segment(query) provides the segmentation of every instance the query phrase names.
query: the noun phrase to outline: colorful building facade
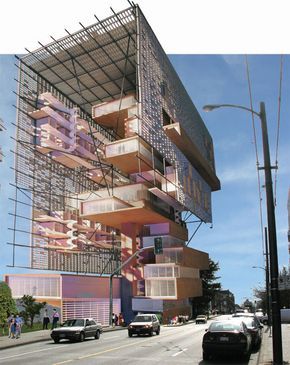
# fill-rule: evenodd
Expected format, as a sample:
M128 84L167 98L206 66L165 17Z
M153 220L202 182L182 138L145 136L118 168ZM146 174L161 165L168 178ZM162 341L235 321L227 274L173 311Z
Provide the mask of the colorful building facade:
M203 295L199 270L208 269L208 254L187 247L188 231L183 214L194 215L200 222L211 223L211 192L221 189L215 171L212 139L202 120L160 44L138 6L133 6L123 11L51 43L21 58L19 63L18 118L16 161L16 184L18 193L15 212L20 203L29 205L31 214L30 228L27 232L31 244L17 242L18 226L25 224L20 214L15 214L14 247L27 247L30 251L30 268L108 275L118 270L120 264L132 259L118 274L122 281L122 311L127 321L132 318L134 312L155 310L163 313L166 318L179 314L190 314L192 298ZM140 254L133 257L139 249L144 249ZM160 246L157 252L156 241Z
M71 318L78 318L89 317L94 318L103 325L109 325L109 279L106 277L99 277L79 275L55 274L8 274L4 276L4 281L8 284L11 289L12 295L15 300L19 299L24 295L30 295L40 302L46 302L48 307L58 308L61 317L61 321ZM119 314L121 311L121 278L114 278L113 293L113 312Z

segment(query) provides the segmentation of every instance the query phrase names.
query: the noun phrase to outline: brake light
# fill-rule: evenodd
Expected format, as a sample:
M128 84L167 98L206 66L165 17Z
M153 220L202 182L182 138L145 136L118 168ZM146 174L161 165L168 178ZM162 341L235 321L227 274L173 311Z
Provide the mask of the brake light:
M204 338L204 342L213 342L215 338L213 337L215 336L205 336Z

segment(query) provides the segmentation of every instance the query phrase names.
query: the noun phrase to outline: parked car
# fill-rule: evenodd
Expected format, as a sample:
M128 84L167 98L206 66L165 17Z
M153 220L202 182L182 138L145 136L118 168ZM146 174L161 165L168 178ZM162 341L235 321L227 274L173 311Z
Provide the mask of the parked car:
M90 337L94 337L95 339L99 339L101 334L103 330L101 325L97 323L94 319L90 318L83 318L81 319L69 319L64 322L61 327L53 329L51 333L51 337L56 344L62 339L66 339L78 341L84 341L85 338Z
M263 313L262 311L256 311L256 313L255 314L261 323L266 325L267 323L268 325L268 315Z
M256 348L260 346L262 338L263 330L262 332L263 326L258 318L255 314L251 313L247 313L241 314L243 313L239 313L232 316L235 318L241 318L246 325L252 337L252 346Z
M206 333L203 337L202 345L203 353L203 360L208 360L212 357L218 355L229 355L233 354L236 356L241 356L247 359L249 358L251 349L251 335L242 319L238 318L231 318L224 320L218 320L211 323Z
M207 323L207 316L205 315L198 315L195 320L196 325L197 324L202 324L200 323L205 324Z
M128 327L128 335L130 338L134 334L140 335L141 334L149 334L149 336L152 336L154 332L158 335L160 334L160 323L156 315L154 314L138 314L130 324Z

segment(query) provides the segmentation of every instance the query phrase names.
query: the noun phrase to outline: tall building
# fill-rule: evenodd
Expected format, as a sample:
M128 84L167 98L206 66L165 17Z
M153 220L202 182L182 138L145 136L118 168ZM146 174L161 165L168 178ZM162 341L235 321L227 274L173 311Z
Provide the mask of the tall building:
M162 312L166 320L177 314L190 314L190 299L203 294L199 271L208 268L208 254L187 247L188 231L183 214L196 216L200 222L211 223L211 192L221 189L215 170L212 138L165 53L139 7L134 5L101 21L53 42L25 55L19 62L18 119L16 159L16 183L14 249L27 247L30 251L30 267L34 268L104 275L118 271L121 263L129 262L117 274L122 277L122 311L128 321L135 312L144 311ZM18 213L21 205L27 205L31 215L30 220ZM22 242L25 221L30 227L26 231L30 244ZM134 256L140 248L146 249ZM12 260L16 266L16 255Z

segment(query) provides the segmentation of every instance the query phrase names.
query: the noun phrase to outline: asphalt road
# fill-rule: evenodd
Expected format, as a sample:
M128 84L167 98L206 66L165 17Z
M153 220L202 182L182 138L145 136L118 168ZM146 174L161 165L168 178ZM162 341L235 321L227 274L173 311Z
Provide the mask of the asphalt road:
M201 347L202 337L208 325L203 325L190 324L178 327L162 327L159 337L155 333L153 337L144 336L128 338L127 330L103 333L99 340L91 339L87 339L82 343L71 343L65 340L56 345L51 341L37 343L16 347L10 349L2 350L0 356L0 364L10 365L14 364L45 365L58 365L67 364L72 365L77 364L82 365L111 364L115 365L124 364L128 365L141 363L145 365L149 364L176 365L188 364L195 365L206 365L212 362L206 362L202 360L202 352ZM217 365L256 365L258 353L253 353L248 363L242 362L237 359L219 360L214 362Z

